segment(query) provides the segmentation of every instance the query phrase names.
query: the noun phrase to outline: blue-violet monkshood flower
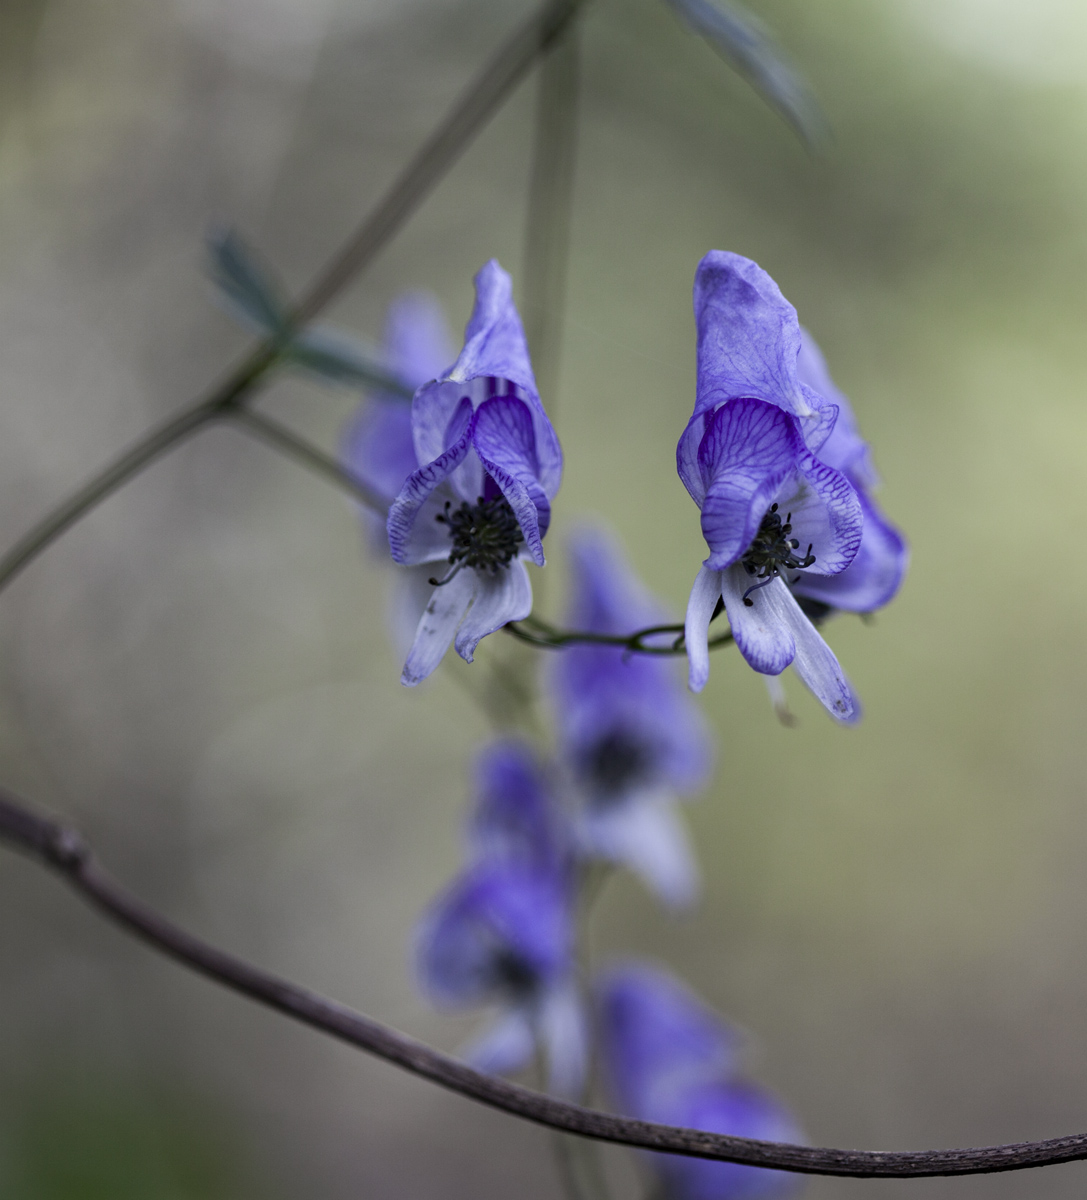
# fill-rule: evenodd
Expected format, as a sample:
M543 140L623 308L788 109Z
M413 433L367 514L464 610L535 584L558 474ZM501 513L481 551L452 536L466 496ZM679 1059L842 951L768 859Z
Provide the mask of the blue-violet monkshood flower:
M863 513L859 497L846 475L816 457L834 429L839 407L802 381L796 368L802 339L796 313L770 277L753 262L736 254L712 251L699 263L693 294L698 339L696 410L676 447L680 477L701 510L701 529L710 551L692 588L686 619L690 687L701 691L709 675L708 628L722 604L739 650L755 671L778 676L789 664L834 717L847 723L859 717L859 704L837 660L799 605L791 589L802 573L831 577L844 571L855 558L862 540Z
M764 1089L742 1077L743 1038L669 973L643 964L632 963L610 970L597 986L598 1010L603 1063L610 1086L623 1110L640 1119L753 1139L798 1143L804 1135L786 1109ZM653 1153L646 1155L663 1183L663 1193L671 1200L767 1200L794 1192L801 1181L793 1174L741 1165Z
M455 636L455 651L470 663L479 640L511 621L523 619L531 612L532 594L524 559L544 565L542 541L550 522L550 503L561 482L563 453L540 400L508 274L493 259L476 275L476 305L466 328L464 347L449 372L417 390L411 408L413 442L417 463L390 509L387 527L392 558L403 565L446 564L434 576L434 589L420 621L401 677L410 687L424 680L436 667Z
M551 1090L571 1097L580 1094L587 1058L587 1034L574 971L572 864L560 809L545 775L529 749L517 741L503 741L491 747L480 757L477 773L478 802L469 824L469 865L423 916L417 936L417 969L424 990L436 1004L455 1009L492 1005L498 1011L480 1036L463 1053L466 1060L482 1071L505 1074L525 1068L539 1052L546 1059Z
M713 757L712 741L702 714L676 678L674 662L627 653L622 647L586 644L567 647L557 657L548 678L561 755L578 801L574 829L581 854L627 865L668 903L679 906L692 901L697 889L697 869L682 822L674 807L678 797L696 792L707 781ZM624 634L669 620L668 615L632 572L614 539L598 529L582 528L571 539L572 594L566 621L571 628L600 634Z

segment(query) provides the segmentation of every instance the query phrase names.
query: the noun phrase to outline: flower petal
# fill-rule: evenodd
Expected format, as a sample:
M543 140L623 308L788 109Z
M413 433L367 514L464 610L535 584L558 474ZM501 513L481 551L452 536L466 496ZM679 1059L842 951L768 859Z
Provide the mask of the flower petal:
M430 553L412 545L412 536L423 506L437 487L446 480L469 455L470 447L468 431L444 453L410 475L390 509L387 525L391 553L395 561L405 565L428 560L418 557L420 553ZM433 548L434 543L428 523L424 528L423 536L426 547Z
M801 327L802 343L797 365L798 373L801 382L838 408L838 417L830 434L821 445L815 444L811 438L806 438L810 449L825 463L846 474L856 486L871 488L877 486L879 481L870 457L868 447L861 436L849 401L833 382L819 346L808 330Z
M703 412L696 411L681 436L677 445L677 471L681 480L700 509L705 498L706 486L699 466L698 451L708 424L713 414L709 411Z
M800 608L791 592L780 580L763 591L774 593L770 600L781 623L789 628L795 643L795 655L792 662L795 671L809 689L835 719L844 723L854 723L860 719L861 709L859 701L835 656L818 631Z
M549 1090L557 1095L575 1098L582 1092L589 1058L589 1036L586 1017L576 985L572 977L568 976L563 981L548 989L542 995L537 1014L540 1036L547 1057Z
M796 364L801 342L797 313L768 274L752 261L732 252L711 251L699 262L694 285L694 304L698 341L698 374L695 413L707 411L737 397L757 397L800 417L808 417L812 411L797 379Z
M750 576L741 565L737 564L721 572L721 592L734 638L744 658L753 669L765 674L777 675L792 661L796 653L796 644L788 622L783 619L781 611L782 595L795 607L795 602L781 577L774 578L750 594L751 605L744 604L744 593L759 581Z
M475 576L475 599L456 636L455 647L458 654L468 662L473 661L474 652L480 640L510 622L524 619L532 610L532 590L526 567L521 560L515 559L505 568L501 568L493 575L480 571L464 571Z
M481 376L496 376L510 380L533 395L539 394L532 368L523 327L512 297L512 280L493 258L475 276L476 299L473 311L465 330L464 346L449 374L450 379L463 382Z
M699 467L706 489L702 507L701 528L711 552L704 564L719 571L737 561L749 547L769 506L785 480L794 472L803 447L793 419L776 406L757 400L739 399L719 408L713 415L698 450Z
M550 520L550 505L540 482L535 434L530 409L524 402L512 396L498 396L483 403L476 412L472 436L474 447L484 468L496 482L518 519L528 548L537 565L544 565L542 541Z
M864 519L858 495L845 476L804 451L798 463L799 490L782 492L777 498L781 507L791 514L792 535L800 544L797 554L803 554L810 543L816 556L814 564L806 570L818 575L834 575L844 570L853 560L861 543Z
M445 585L435 588L419 623L413 644L404 666L401 681L405 686L415 686L432 673L443 657L476 592L477 584L477 572L467 569L461 571Z
M535 1052L535 1040L530 1013L523 1005L501 1013L496 1017L459 1052L462 1059L477 1070L488 1074L501 1075L516 1073L531 1062Z
M476 804L470 820L468 832L471 855L481 860L525 862L543 869L552 868L557 871L565 859L567 847L564 818L546 772L529 744L517 738L504 738L486 747L477 758L475 772Z
M594 855L627 865L668 905L675 908L687 907L695 899L698 888L698 871L684 824L676 811L674 795L666 789L648 789L606 807L587 810L582 819L580 832L585 848Z
M722 578L725 573L702 566L697 576L690 595L686 614L684 634L689 663L689 686L691 691L700 692L708 681L709 671L708 629L714 611L722 593Z
M908 565L909 551L904 539L863 492L858 492L864 517L863 534L858 552L848 567L840 574L824 577L803 572L792 586L796 594L820 601L836 608L854 612L871 612L889 602L898 590Z

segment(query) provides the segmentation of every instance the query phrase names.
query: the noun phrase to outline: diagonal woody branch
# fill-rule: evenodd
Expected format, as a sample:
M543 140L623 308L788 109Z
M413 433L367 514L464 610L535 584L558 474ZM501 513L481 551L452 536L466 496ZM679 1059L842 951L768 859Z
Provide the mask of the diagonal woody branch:
M809 1174L861 1177L916 1177L995 1173L1087 1159L1087 1135L973 1149L895 1152L828 1149L752 1140L634 1120L564 1102L474 1070L455 1059L329 999L262 970L191 935L131 895L99 866L82 837L75 830L33 811L11 794L0 791L0 839L63 875L82 896L129 932L183 965L251 999L450 1090L517 1117L572 1134L633 1147Z

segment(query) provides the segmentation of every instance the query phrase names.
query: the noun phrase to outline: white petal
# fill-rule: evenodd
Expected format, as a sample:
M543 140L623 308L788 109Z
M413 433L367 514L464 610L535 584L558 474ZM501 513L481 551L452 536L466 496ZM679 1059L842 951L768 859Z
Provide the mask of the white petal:
M571 979L545 992L541 1000L538 1015L540 1037L547 1054L550 1091L568 1097L577 1097L582 1093L588 1060L588 1034L584 1009L575 983Z
M721 590L732 631L739 649L750 666L761 673L777 675L793 660L797 648L789 624L782 616L779 603L782 595L795 604L784 582L777 577L750 593L750 606L744 603L744 593L760 581L747 573L740 563L721 571Z
M801 679L834 718L844 723L854 723L861 718L861 705L832 651L800 608L792 594L783 588L785 596L780 605L781 617L787 621L795 638L796 652L792 666Z
M403 669L401 681L405 686L415 686L432 673L441 660L474 596L477 582L476 572L470 569L463 569L446 585L435 587L417 628L413 644Z
M685 641L689 662L689 686L692 691L700 692L708 681L709 669L708 633L711 617L721 595L721 581L723 572L715 571L703 566L698 573L689 598L685 621Z
M672 907L682 907L691 903L697 894L698 872L685 827L676 810L674 796L662 788L637 794L602 811L588 812L583 816L581 833L587 848L602 857L627 865L641 877L650 889Z
M490 1074L506 1074L518 1071L532 1060L535 1048L535 1040L529 1013L523 1008L515 1008L497 1016L488 1026L460 1051L460 1057L478 1070Z
M520 559L514 559L507 568L500 568L494 576L485 572L465 571L476 577L476 588L474 601L457 634L455 649L466 661L472 662L475 649L481 639L497 630L510 621L521 620L530 614L532 607L532 590L526 567Z

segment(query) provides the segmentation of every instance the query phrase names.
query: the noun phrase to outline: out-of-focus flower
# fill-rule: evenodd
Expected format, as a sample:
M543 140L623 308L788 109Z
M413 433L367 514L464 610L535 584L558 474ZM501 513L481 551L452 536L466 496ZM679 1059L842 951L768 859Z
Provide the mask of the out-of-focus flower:
M802 380L796 367L802 340L796 314L769 276L753 262L735 254L712 251L699 264L693 293L699 346L696 409L676 448L679 475L701 510L701 528L710 551L691 591L686 622L690 687L700 691L709 676L708 627L722 603L739 650L756 671L776 676L790 664L834 717L847 722L859 716L859 705L837 659L799 606L791 589L802 573L831 576L844 572L856 555L862 539L863 514L859 498L845 474L815 457L832 433L839 409Z
M418 389L411 408L413 443L418 466L407 478L390 509L387 527L392 558L403 565L446 563L420 621L401 678L406 685L416 685L434 670L453 638L457 652L469 663L480 640L510 621L523 619L532 609L531 587L523 559L544 565L542 542L550 520L550 503L561 482L562 452L538 395L521 322L513 303L510 278L493 259L476 275L476 305L466 330L464 346L455 364L444 376Z
M391 504L409 476L418 467L412 435L411 404L400 396L376 389L368 394L346 425L342 441L342 458L347 468ZM413 392L445 371L455 355L442 308L433 294L412 291L397 298L388 310L383 341L385 367ZM382 550L387 553L387 538L382 524Z
M691 901L697 886L697 870L674 801L705 784L713 756L708 728L698 708L680 686L672 661L627 653L619 646L573 645L559 653L549 680L560 749L579 800L575 828L581 852L631 866L664 900L676 905ZM629 568L614 540L599 530L582 529L571 539L572 593L567 622L571 628L600 634L624 634L668 620L666 614Z
M570 859L561 814L543 772L527 746L511 741L496 744L481 756L477 770L478 802L469 824L470 861L465 871L432 905L421 922L417 945L418 972L424 989L434 1002L453 1009L495 1005L499 1011L480 1037L465 1052L466 1059L481 1070L501 1074L524 1068L540 1050L547 1059L551 1089L573 1096L583 1081L587 1053L584 1020L575 980Z
M617 1102L632 1115L644 1120L769 1141L800 1142L804 1137L789 1112L766 1091L741 1076L741 1037L669 973L643 965L631 964L609 971L598 987L598 1016L603 1063ZM792 1193L799 1183L796 1175L750 1167L653 1153L647 1156L660 1176L669 1200L762 1200Z

